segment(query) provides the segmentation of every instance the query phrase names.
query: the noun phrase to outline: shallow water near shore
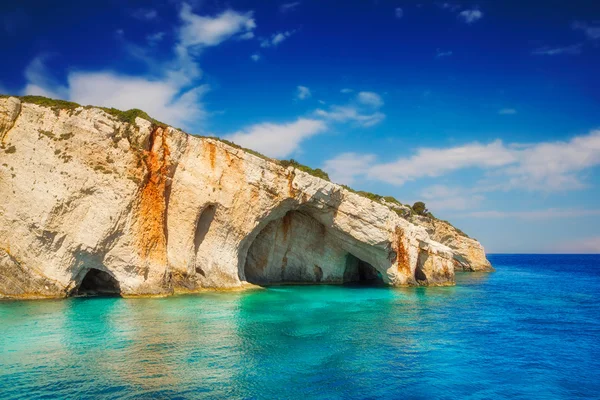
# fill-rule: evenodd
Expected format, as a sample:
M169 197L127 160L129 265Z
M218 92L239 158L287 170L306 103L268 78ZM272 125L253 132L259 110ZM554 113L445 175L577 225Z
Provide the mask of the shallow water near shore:
M280 286L257 291L207 293L158 299L84 298L50 301L0 302L0 399L45 398L178 398L279 398L304 399L397 398L436 399L474 398L549 399L598 398L600 389L600 256L492 255L496 273L458 273L456 287L402 289L331 286Z

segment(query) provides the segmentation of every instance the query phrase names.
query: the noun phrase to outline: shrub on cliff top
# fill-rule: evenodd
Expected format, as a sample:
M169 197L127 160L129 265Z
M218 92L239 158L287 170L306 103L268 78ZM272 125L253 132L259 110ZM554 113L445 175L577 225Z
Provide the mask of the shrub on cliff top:
M25 103L29 103L47 107L51 108L56 111L62 109L73 110L81 106L74 102L67 101L63 100L52 99L41 96L14 96L20 98L21 101Z
M413 211L418 215L423 216L427 216L428 212L428 211L424 202L418 201L414 203L412 207Z
M147 120L151 122L155 125L165 128L168 125L151 117L145 112L139 109L132 109L125 111L113 108L98 107L107 113L117 118L119 121L131 124L134 124L137 117ZM91 105L87 107L92 107Z
M314 169L305 165L299 163L293 159L288 160L283 160L279 161L279 164L286 168L289 166L291 166L304 172L306 172L314 176L325 180L330 181L328 174L320 168Z

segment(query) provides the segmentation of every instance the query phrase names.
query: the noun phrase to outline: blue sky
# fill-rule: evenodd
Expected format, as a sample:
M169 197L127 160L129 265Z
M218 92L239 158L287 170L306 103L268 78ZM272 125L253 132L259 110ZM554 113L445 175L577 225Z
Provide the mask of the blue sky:
M123 109L141 108L154 117L195 134L214 134L278 158L292 158L329 172L333 180L360 189L397 197L401 202L425 201L436 216L449 220L482 242L489 252L600 252L600 3L593 1L406 1L368 0L339 2L311 0L259 1L105 1L89 5L79 1L61 1L60 6L44 1L5 1L0 6L0 93L34 94Z

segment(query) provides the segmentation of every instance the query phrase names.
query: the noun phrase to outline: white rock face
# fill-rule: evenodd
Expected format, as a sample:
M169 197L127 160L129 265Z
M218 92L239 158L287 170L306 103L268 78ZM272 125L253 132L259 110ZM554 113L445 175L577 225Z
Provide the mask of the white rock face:
M292 281L341 283L358 264L371 266L387 285L453 285L457 254L470 266L469 256L435 241L432 233L401 218L390 208L291 167L286 168L215 139L191 136L169 127L153 126L149 121L137 118L134 124L125 123L97 108L55 109L22 102L16 98L1 98L0 103L0 271L0 297L24 298L63 297L75 292L90 269L104 271L115 279L123 296L164 295L208 288L227 289L250 287L249 281L287 282ZM478 249L476 264L486 259L480 244L471 240L468 245Z

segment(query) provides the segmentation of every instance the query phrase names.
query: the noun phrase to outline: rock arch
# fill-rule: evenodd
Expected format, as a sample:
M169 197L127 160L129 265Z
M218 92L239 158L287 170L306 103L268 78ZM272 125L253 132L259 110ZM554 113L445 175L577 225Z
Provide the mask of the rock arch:
M372 254L373 247L360 242L336 227L334 223L334 210L320 209L309 203L298 206L282 204L249 235L245 244L245 253L240 253L240 279L257 285L288 283L341 284L361 281L365 283L381 283L385 281L386 271L391 264L388 259L383 262ZM380 251L381 255L385 256L384 251Z

